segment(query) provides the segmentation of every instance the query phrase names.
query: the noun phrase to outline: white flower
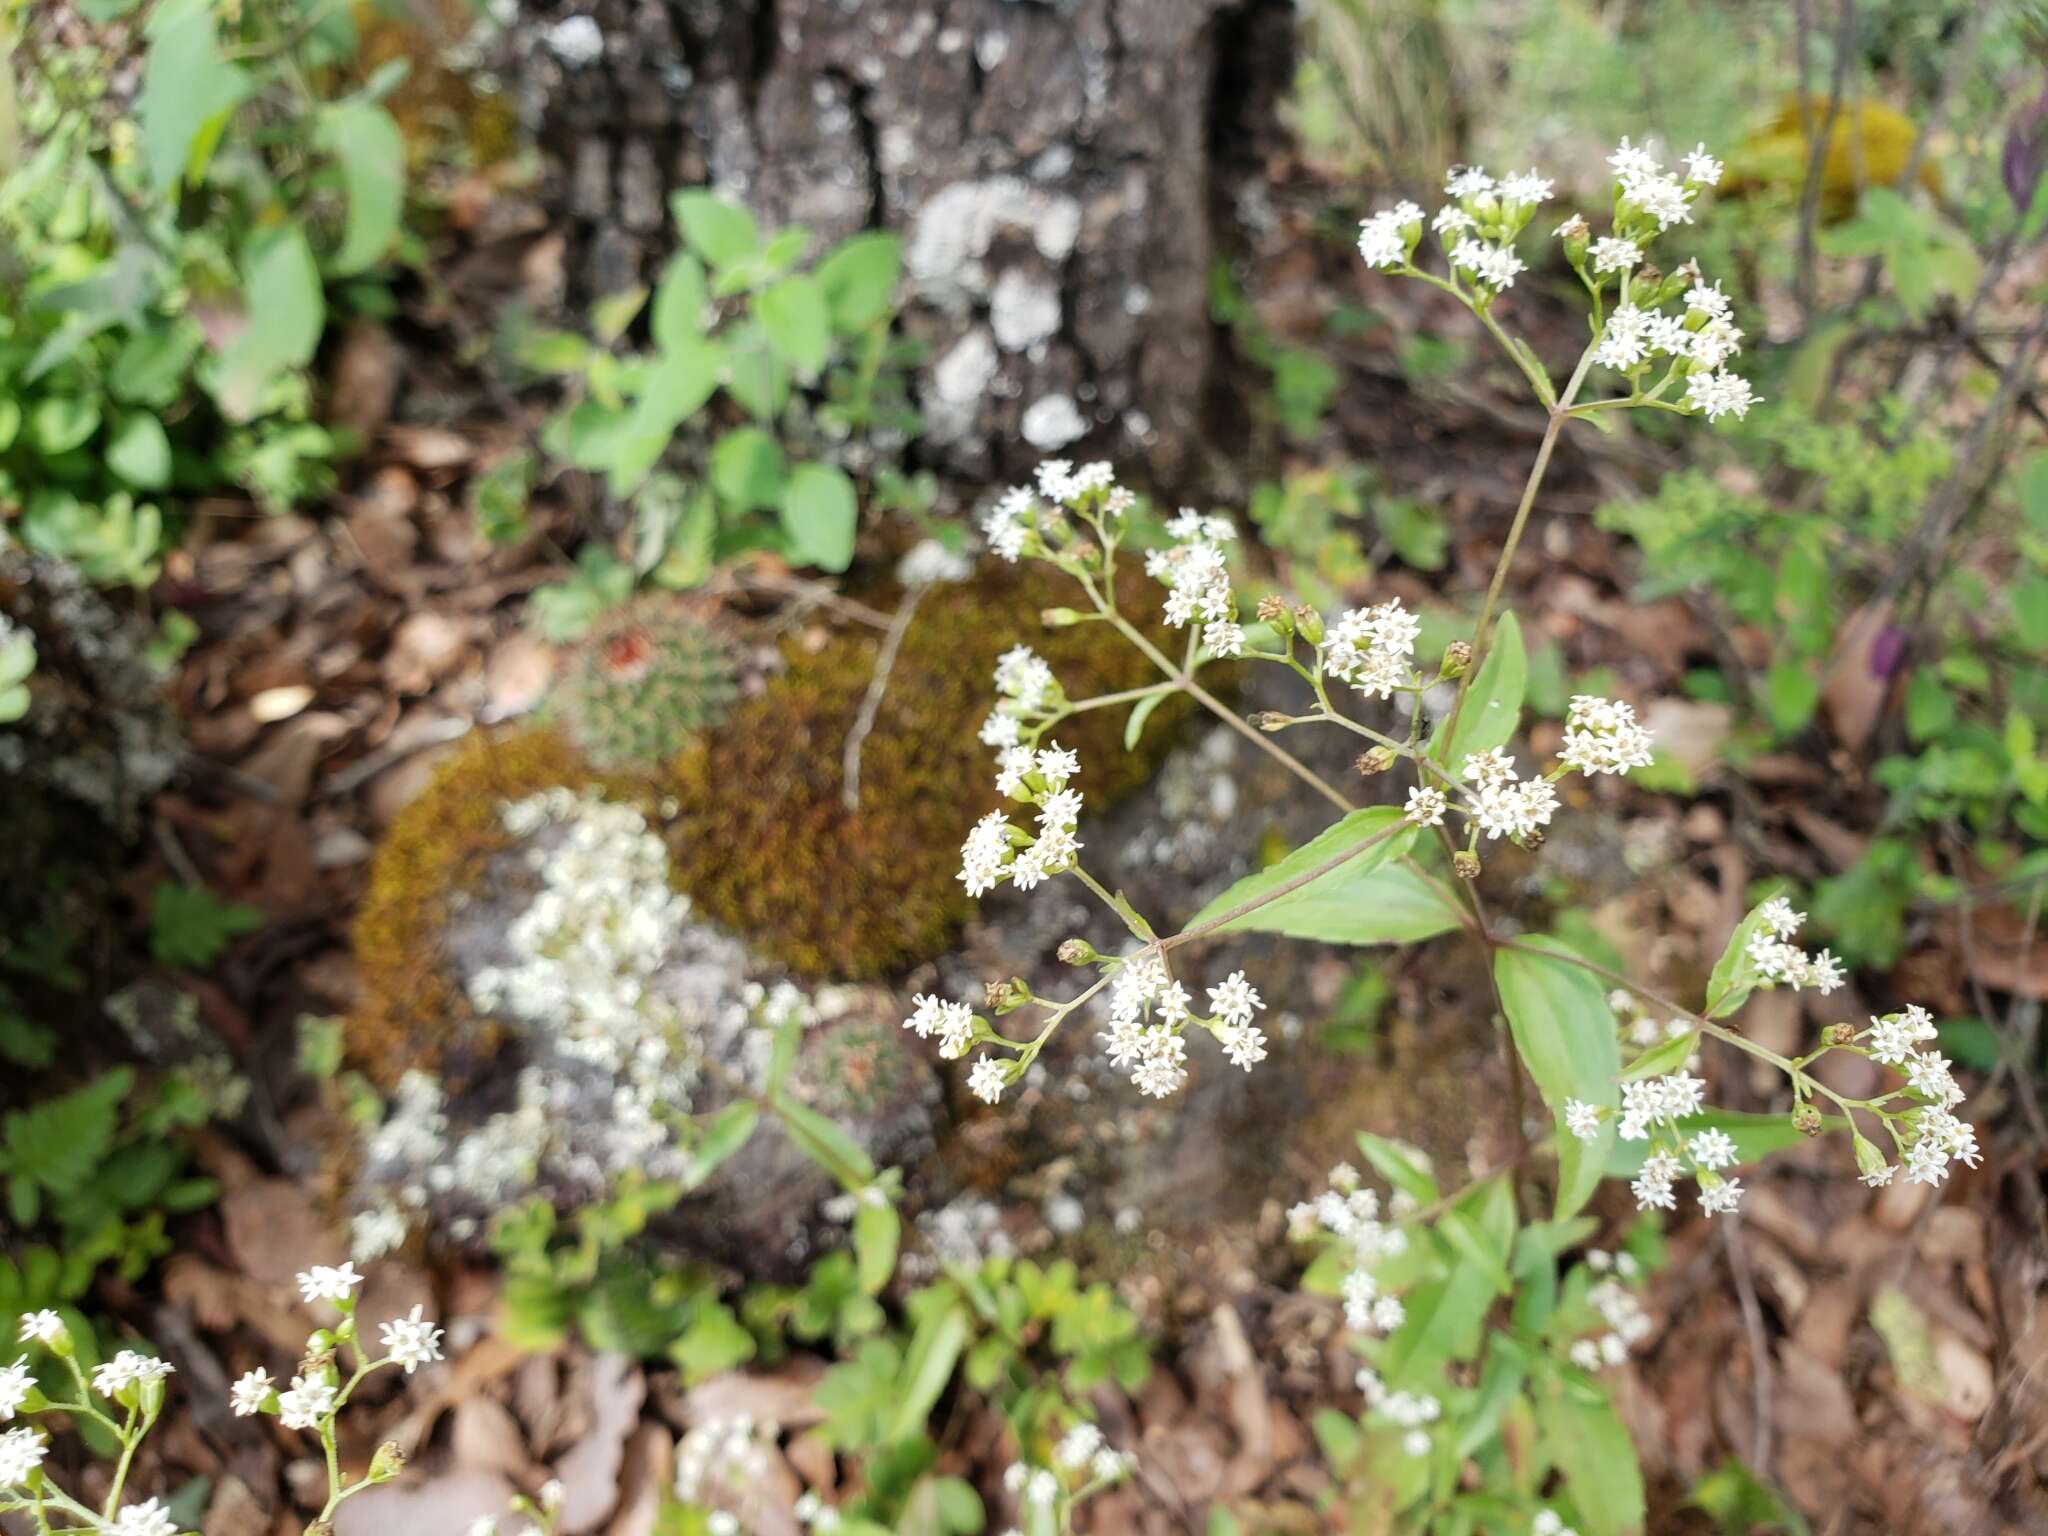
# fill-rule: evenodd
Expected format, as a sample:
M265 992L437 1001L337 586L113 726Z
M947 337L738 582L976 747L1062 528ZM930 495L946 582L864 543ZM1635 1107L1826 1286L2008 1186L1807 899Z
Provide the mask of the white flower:
M1735 1145L1727 1133L1715 1127L1694 1134L1687 1146L1694 1160L1702 1169L1715 1170L1731 1166L1737 1161Z
M307 1305L324 1299L338 1303L346 1302L363 1277L356 1273L352 1262L345 1262L339 1266L314 1266L296 1277L304 1301Z
M1798 912L1792 908L1789 901L1784 896L1775 896L1765 901L1759 908L1757 914L1760 926L1782 937L1788 938L1796 933L1805 920L1805 914Z
M1249 1024L1227 1026L1218 1032L1217 1037L1231 1063L1246 1071L1267 1057L1266 1038L1261 1030Z
M1526 266L1510 247L1493 245L1472 239L1462 239L1451 250L1449 260L1454 267L1470 272L1487 285L1499 290L1511 287L1517 275L1526 270Z
M959 876L970 896L978 896L995 887L1000 881L1011 853L1009 837L1010 823L1000 812L990 812L977 822L962 846L962 866Z
M265 1368L258 1368L244 1374L232 1385L230 1401L233 1413L242 1417L251 1416L263 1410L275 1385Z
M1604 237L1593 242L1588 251L1595 273L1605 273L1630 270L1642 260L1641 248L1633 241L1617 237Z
M970 1071L968 1082L969 1089L975 1096L992 1105L1000 1102L1007 1083L1007 1074L1003 1065L997 1058L984 1055L976 1060Z
M1033 1471L1025 1483L1024 1495L1027 1502L1043 1506L1050 1506L1056 1501L1060 1490L1058 1479L1048 1470L1041 1468Z
M1722 162L1709 154L1702 143L1682 157L1687 170L1687 179L1709 187L1718 184L1724 169Z
M1601 1120L1601 1111L1598 1106L1575 1099L1567 1099L1563 1107L1563 1119L1568 1131L1580 1141L1590 1141L1598 1134Z
M465 1536L497 1536L498 1528L496 1518L484 1514L473 1520L467 1528Z
M1712 1183L1702 1182L1699 1193L1699 1204L1703 1213L1710 1218L1714 1215L1733 1211L1738 1207L1743 1191L1740 1181L1735 1179L1722 1179Z
M1618 371L1626 372L1646 361L1650 355L1648 339L1649 314L1634 304L1617 305L1608 318L1595 354L1595 362Z
M294 1376L290 1389L279 1394L278 1410L281 1422L289 1429L314 1429L334 1407L337 1394L336 1386L321 1378Z
M1614 154L1609 157L1609 165L1615 170L1617 179L1626 183L1662 173L1660 162L1644 148L1632 146L1628 137L1624 136Z
M1711 420L1718 420L1723 414L1731 414L1741 420L1756 400L1748 380L1737 375L1722 371L1689 376L1686 405L1703 413Z
M1441 791L1432 787L1418 786L1409 791L1404 807L1405 819L1416 826L1433 826L1442 824L1447 806L1446 798Z
M1533 169L1525 173L1507 176L1501 183L1498 190L1502 202L1507 204L1532 205L1548 200L1552 195L1554 184L1551 179L1540 177Z
M351 1250L368 1261L394 1251L403 1245L409 1229L405 1214L396 1206L389 1203L361 1210L351 1218L350 1228Z
M971 572L971 563L934 538L926 538L911 548L899 561L896 570L897 581L906 586L920 586L964 580Z
M1654 758L1650 733L1636 722L1632 708L1625 703L1581 694L1571 700L1559 761L1588 775L1625 774L1632 768L1647 767Z
M422 1318L422 1305L415 1304L407 1316L380 1324L381 1339L389 1360L401 1367L408 1377L421 1365L438 1361L443 1358L441 1347L442 1329Z
M1630 1184L1639 1209L1659 1208L1673 1211L1677 1206L1673 1184L1681 1168L1676 1158L1666 1151L1660 1150L1650 1154L1637 1177ZM1624 1084L1625 1091L1630 1085Z
M1083 1422L1076 1425L1063 1436L1054 1452L1054 1460L1060 1467L1076 1471L1088 1463L1103 1443L1101 1432L1094 1424Z
M1569 1348L1568 1355L1572 1364L1587 1372L1595 1372L1601 1367L1602 1361L1598 1345L1594 1340L1588 1338L1575 1341Z
M10 1421L36 1386L25 1362L19 1360L0 1369L0 1422Z
M1048 788L1055 791L1062 790L1068 781L1079 772L1079 762L1077 754L1061 747L1055 740L1037 753L1035 759L1037 771L1046 782ZM1078 806L1078 795L1074 802Z
M1245 637L1242 627L1234 621L1220 619L1210 621L1203 630L1203 643L1214 656L1221 658L1233 658L1242 655Z
M1448 172L1445 184L1445 191L1448 196L1459 199L1483 195L1494 190L1496 183L1482 168L1458 166Z
M154 1497L142 1503L129 1506L121 1510L108 1528L111 1536L176 1536L177 1526L170 1514Z
M1552 820L1557 804L1554 788L1543 779L1493 785L1481 789L1474 803L1473 816L1482 831L1491 839L1529 837Z
M921 1038L938 1037L941 1043L941 1055L949 1060L962 1056L972 1041L976 1018L966 1004L920 994L915 997L913 1011L902 1023Z
M1477 228L1477 222L1470 213L1455 204L1444 204L1432 218L1432 229L1440 235L1460 234Z
M1223 983L1208 989L1208 998L1213 1014L1232 1024L1241 1025L1250 1024L1255 1012L1264 1008L1262 999L1241 970L1232 972Z
M1428 1454L1431 1447L1431 1440L1426 1432L1418 1428L1405 1433L1402 1439L1402 1446L1405 1453L1411 1457L1419 1458Z
M1512 783L1519 777L1512 759L1497 749L1489 749L1467 757L1460 770L1462 779L1477 788L1496 787Z
M92 1380L94 1390L110 1398L130 1385L141 1386L160 1381L173 1372L173 1367L167 1362L124 1349L95 1370Z
M730 1511L713 1511L706 1519L706 1528L707 1536L741 1536L742 1527L737 1517Z
M1408 226L1420 224L1422 210L1411 202L1403 202L1390 209L1379 212L1361 223L1358 244L1360 254L1368 266L1383 269L1401 266L1407 259L1409 251Z
M46 1452L45 1441L36 1429L19 1426L0 1435L0 1490L22 1487L42 1463Z
M1661 231L1675 224L1692 222L1691 204L1697 193L1673 177L1661 176L1642 178L1625 190L1628 199L1656 219Z
M1870 1187L1883 1187L1891 1183L1897 1171L1894 1165L1884 1164L1866 1171L1860 1175L1861 1182Z
M44 1309L25 1315L21 1320L18 1337L20 1343L36 1342L47 1345L55 1342L67 1332L62 1318L53 1310Z

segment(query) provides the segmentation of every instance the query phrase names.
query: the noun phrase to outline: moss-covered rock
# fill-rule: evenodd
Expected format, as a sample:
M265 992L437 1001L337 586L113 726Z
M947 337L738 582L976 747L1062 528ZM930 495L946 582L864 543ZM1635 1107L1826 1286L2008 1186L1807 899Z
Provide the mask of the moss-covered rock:
M1075 601L1071 582L1035 570L1003 568L927 592L905 634L861 755L859 809L849 809L844 797L843 755L875 673L880 636L843 632L812 656L792 648L789 670L678 759L665 791L673 801L672 844L682 881L705 912L799 972L851 981L896 973L942 952L973 906L957 879L959 844L975 820L996 804L991 757L975 730L992 706L991 678L999 655L1027 643L1049 661L1074 699L1156 682L1152 665L1105 625L1047 630L1040 611ZM1056 737L1082 757L1081 788L1096 809L1144 781L1180 710L1177 699L1155 712L1138 753L1123 751L1124 708L1085 712L1060 727ZM1129 608L1146 585L1133 581Z

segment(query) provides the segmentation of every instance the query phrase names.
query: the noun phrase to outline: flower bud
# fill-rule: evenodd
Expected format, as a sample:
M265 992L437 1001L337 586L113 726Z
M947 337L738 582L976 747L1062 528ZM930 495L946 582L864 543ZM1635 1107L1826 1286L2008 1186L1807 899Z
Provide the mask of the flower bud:
M1823 1117L1821 1111L1810 1103L1802 1103L1792 1112L1791 1121L1794 1129L1803 1136L1811 1137L1819 1135L1823 1128Z
M1040 617L1043 624L1050 628L1061 628L1070 627L1082 621L1085 616L1076 610L1068 607L1050 607L1041 611Z
M1582 266L1591 240L1591 227L1582 215L1575 214L1557 228L1556 234L1562 243L1567 260L1575 268Z
M1022 978L1012 977L1004 980L988 982L985 987L986 1006L999 1015L1014 1011L1031 1001L1032 994L1028 985Z
M1290 724L1292 718L1283 713L1274 711L1261 711L1253 713L1247 721L1261 732L1274 733L1284 729Z
M1088 941L1077 937L1072 937L1063 941L1058 948L1057 957L1063 963L1075 966L1090 964L1098 959L1098 953Z
M367 1473L367 1480L373 1484L389 1481L402 1473L406 1465L406 1457L400 1446L394 1441L384 1441L374 1454Z
M1260 598L1256 610L1258 619L1270 625L1283 637L1292 633L1294 628L1293 617L1284 599L1274 594L1268 594Z
M1353 765L1360 775L1369 777L1383 772L1392 767L1395 761L1395 754L1383 744L1371 748L1360 754Z
M1310 645L1320 645L1324 637L1325 627L1322 615L1312 606L1304 604L1294 609L1295 628Z
M1650 261L1646 260L1629 273L1630 290L1637 303L1645 307L1652 307L1661 301L1662 287L1666 280L1663 272Z
M1860 1176L1879 1175L1888 1166L1886 1158L1879 1148L1858 1132L1852 1132L1854 1139L1854 1149Z
M1448 645L1443 656L1439 674L1441 679L1450 680L1462 676L1472 663L1474 651L1470 642L1459 640Z
M1855 1026L1845 1022L1839 1022L1828 1026L1822 1032L1823 1043L1830 1046L1845 1046L1852 1043L1857 1033Z
M1459 850L1454 854L1453 861L1454 872L1460 878L1468 881L1476 879L1481 871L1481 862L1475 851Z

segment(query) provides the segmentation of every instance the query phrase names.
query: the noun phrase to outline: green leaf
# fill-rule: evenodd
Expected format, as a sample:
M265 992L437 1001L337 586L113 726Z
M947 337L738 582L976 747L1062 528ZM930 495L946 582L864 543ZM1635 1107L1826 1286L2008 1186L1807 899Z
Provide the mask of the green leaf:
M831 316L823 289L813 277L798 274L784 279L761 291L753 300L753 311L770 345L804 378L814 377L825 365L831 344Z
M1592 1141L1583 1141L1563 1128L1561 1114L1568 1099L1610 1108L1618 1107L1620 1062L1614 1015L1599 980L1589 971L1566 960L1520 948L1502 948L1496 951L1494 972L1517 1052L1558 1124L1557 1139L1560 1169L1555 1218L1563 1221L1583 1207L1597 1188L1615 1132L1612 1117L1604 1120ZM1572 953L1560 941L1540 936L1520 942L1560 954Z
M725 1106L713 1114L701 1130L689 1156L681 1181L686 1191L698 1188L722 1165L744 1147L756 1129L759 1119L759 1108L752 1100L740 1100Z
M1224 925L1221 932L1264 931L1329 942L1360 944L1419 939L1457 926L1458 916L1423 876L1393 863L1412 844L1414 828L1406 827L1398 807L1371 807L1353 811L1275 864L1233 884L1196 914L1188 926L1207 922L1254 898L1264 896L1342 853L1381 837L1379 842L1316 879Z
M781 447L772 435L756 427L741 427L728 432L713 446L709 461L710 480L722 501L738 511L773 510L785 493L785 461Z
M1588 1400L1558 1385L1536 1417L1546 1445L1569 1489L1577 1516L1575 1527L1584 1536L1638 1536L1645 1526L1645 1493L1634 1447L1624 1426L1604 1396Z
M770 344L758 323L749 320L727 328L726 386L731 396L759 422L772 423L781 413L789 398L792 382L791 369Z
M222 354L212 390L224 413L236 421L246 421L259 412L267 388L281 370L306 365L315 354L325 321L325 299L319 272L300 224L290 221L250 241L243 271L246 318L243 328Z
M601 344L608 346L622 336L644 306L647 298L647 290L639 285L598 298L591 306L592 331Z
M1781 734L1789 734L1802 728L1811 719L1820 697L1820 686L1807 667L1798 660L1786 659L1773 664L1766 676L1764 694L1766 713L1773 727Z
M603 613L622 605L631 597L635 583L633 570L602 544L590 543L579 552L575 573L567 580L537 588L530 599L542 637L559 643L583 635Z
M156 886L152 902L151 952L159 964L179 969L202 970L211 965L233 938L263 927L264 917L258 909L239 903L221 901L204 888L166 882Z
M1698 1036L1697 1030L1688 1030L1647 1049L1633 1059L1622 1074L1622 1081L1632 1081L1647 1077L1667 1075L1678 1070L1697 1048Z
M1405 1143L1362 1131L1357 1133L1356 1140L1362 1154L1376 1171L1394 1188L1405 1192L1421 1206L1432 1206L1441 1196L1436 1181L1414 1148Z
M778 1093L768 1106L781 1120L786 1131L804 1154L846 1188L859 1188L874 1182L876 1171L869 1156L838 1122L793 1099Z
M702 338L708 291L704 268L697 258L685 252L672 259L664 271L655 291L651 321L652 336L657 347L665 352Z
M1734 931L1712 971L1706 990L1704 1013L1709 1018L1724 1017L1738 1009L1764 980L1749 953L1750 942L1764 928L1763 915L1764 907L1783 893L1776 888L1753 907Z
M1133 707L1127 720L1123 740L1124 750L1128 752L1135 749L1150 715L1170 695L1160 692L1139 700Z
M359 97L330 107L322 113L319 139L322 149L337 161L346 201L345 222L341 244L328 263L329 271L338 276L350 276L369 269L384 257L398 234L402 221L406 153L398 124L384 108Z
M781 524L788 542L788 554L793 561L833 572L844 571L851 562L858 522L857 496L852 481L835 466L805 462L791 472L781 500Z
M900 236L885 232L866 232L843 241L817 263L813 273L829 304L833 323L844 333L862 330L887 316L902 269Z
M1455 772L1462 772L1462 764L1472 755L1502 747L1513 737L1518 725L1527 683L1527 657L1518 621L1511 612L1503 612L1496 624L1488 648L1454 721L1447 716L1432 740L1430 756Z
M84 396L52 395L38 401L29 419L30 437L37 451L45 457L54 457L71 451L86 442L101 423L101 412L96 400Z
M971 1316L965 1304L957 1300L929 1311L919 1323L903 1361L895 1410L888 1424L885 1440L895 1440L921 1430L949 1381L972 1332Z
M901 1232L901 1219L894 1207L886 1202L870 1203L865 1191L859 1196L853 1223L853 1237L861 1290L870 1295L879 1294L895 1271Z
M61 1196L79 1189L107 1153L118 1129L119 1107L133 1085L133 1072L119 1067L76 1090L7 1116L4 1125L4 1154L0 1156L18 1198L38 1202L37 1189Z
M145 32L151 38L136 110L141 129L142 162L151 185L160 192L183 177L199 180L231 112L252 93L255 84L247 73L223 57L209 0L168 0L152 14Z
M753 1335L742 1325L729 1307L712 1299L701 1306L693 1322L671 1348L671 1356L683 1372L686 1385L692 1385L739 1365L753 1356L757 1346Z
M713 268L728 266L751 255L759 248L759 231L748 210L705 190L686 190L673 194L670 206L689 247Z
M723 350L717 343L701 339L682 343L658 356L642 380L637 401L597 447L612 495L623 498L633 495L668 448L680 424L699 409L716 389Z
M109 469L126 484L142 490L160 490L168 487L171 479L172 457L169 440L158 418L153 415L139 413L125 417L114 430L105 448L105 461Z
M1790 1115L1710 1109L1681 1121L1680 1128L1687 1138L1703 1130L1716 1129L1724 1131L1734 1143L1737 1164L1752 1164L1805 1139L1792 1125ZM1648 1141L1624 1142L1615 1141L1606 1155L1604 1173L1611 1178L1632 1178L1641 1168L1649 1150ZM1835 1116L1823 1120L1823 1128L1840 1127L1844 1123Z

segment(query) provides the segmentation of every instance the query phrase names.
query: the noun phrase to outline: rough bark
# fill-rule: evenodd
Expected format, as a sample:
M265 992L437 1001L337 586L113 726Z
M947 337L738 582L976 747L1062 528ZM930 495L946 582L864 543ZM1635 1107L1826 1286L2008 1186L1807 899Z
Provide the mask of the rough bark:
M1044 453L1148 462L1156 480L1171 483L1196 448L1211 344L1205 291L1218 210L1230 208L1234 168L1254 155L1290 66L1292 7L1286 0L603 0L557 4L522 25L524 109L543 147L548 205L575 228L574 282L587 293L648 281L670 247L665 194L679 186L708 184L743 197L765 220L802 222L826 242L868 226L902 231L914 307L908 324L931 347L921 382L929 442L961 472L1013 474Z

